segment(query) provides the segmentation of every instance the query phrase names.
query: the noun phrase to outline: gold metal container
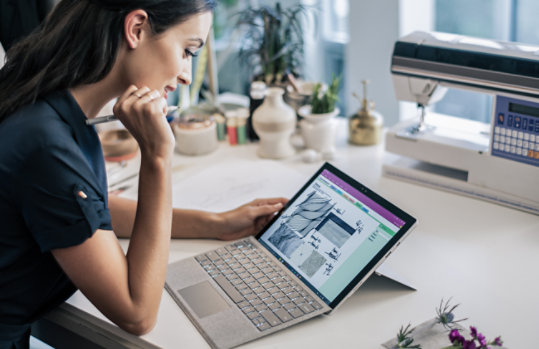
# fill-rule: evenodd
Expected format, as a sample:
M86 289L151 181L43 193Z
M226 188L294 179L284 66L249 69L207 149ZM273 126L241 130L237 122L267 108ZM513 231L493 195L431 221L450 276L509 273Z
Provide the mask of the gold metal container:
M383 121L381 114L374 110L374 103L367 100L366 91L366 86L369 81L363 80L364 93L364 97L361 101L361 108L349 118L349 142L356 145L372 145L377 144L381 141ZM354 94L355 97L359 98L358 96Z

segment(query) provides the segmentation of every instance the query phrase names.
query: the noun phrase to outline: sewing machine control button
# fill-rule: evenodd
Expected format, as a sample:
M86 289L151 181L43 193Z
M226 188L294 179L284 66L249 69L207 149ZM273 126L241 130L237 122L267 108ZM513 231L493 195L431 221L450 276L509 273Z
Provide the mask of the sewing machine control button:
M524 141L522 145L524 148L528 148L529 143L526 141Z
M511 146L511 153L515 154L516 152L516 147L515 146Z
M535 142L536 136L532 134L533 135L529 135L529 140L533 142Z
M511 138L511 145L513 146L517 145L517 140L513 138L512 140Z
M500 133L503 137L505 134L505 130L506 132L505 128L500 128Z
M516 130L513 130L512 133L512 137L517 137L518 133Z
M518 139L517 142L517 146L522 147L523 145L523 141L520 139Z
M530 134L528 133L524 133L524 137L523 137L525 141L528 141L530 138Z
M513 117L514 116L510 115L509 114L508 119L507 125L510 127L512 127L513 121Z
M494 142L493 144L493 148L494 150L498 150L499 148L499 143L498 142Z
M495 142L499 142L500 141L500 137L499 134L495 134L494 136L494 140Z
M517 148L516 151L517 156L518 155L522 155L523 151L522 152L522 148Z
M518 138L521 139L523 138L524 133L521 131L519 131L518 134Z
M494 133L497 134L501 133L500 132L500 127L498 126L497 125L494 129Z
M505 146L505 150L506 152L510 152L510 145L506 144Z
M500 136L500 140L498 140L502 143L505 143L505 136Z

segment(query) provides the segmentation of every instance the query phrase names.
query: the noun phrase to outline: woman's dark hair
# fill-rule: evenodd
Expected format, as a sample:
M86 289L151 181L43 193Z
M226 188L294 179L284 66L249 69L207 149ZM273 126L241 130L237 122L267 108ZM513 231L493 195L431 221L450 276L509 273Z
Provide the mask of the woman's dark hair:
M216 0L61 0L47 17L42 26L10 49L6 54L6 63L0 71L0 122L22 106L33 103L38 99L54 91L68 88L82 84L94 83L104 78L111 70L121 44L124 31L124 19L130 11L141 8L147 12L153 33L158 34L177 24L185 21L195 14L213 10L216 5Z

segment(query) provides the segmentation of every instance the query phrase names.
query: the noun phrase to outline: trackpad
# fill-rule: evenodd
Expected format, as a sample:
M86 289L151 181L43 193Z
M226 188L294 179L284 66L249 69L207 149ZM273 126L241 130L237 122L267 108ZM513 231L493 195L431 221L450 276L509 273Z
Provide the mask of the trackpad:
M228 308L229 306L225 300L221 297L208 281L203 282L178 290L180 294L200 319L210 315L217 313Z

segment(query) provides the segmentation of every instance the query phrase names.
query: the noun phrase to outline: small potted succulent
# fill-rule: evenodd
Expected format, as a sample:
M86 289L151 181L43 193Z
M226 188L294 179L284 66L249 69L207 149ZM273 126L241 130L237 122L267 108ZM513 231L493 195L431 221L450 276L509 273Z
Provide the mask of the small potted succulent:
M300 129L307 149L311 149L320 152L327 158L331 158L333 154L335 141L336 123L335 117L339 114L339 108L335 105L338 101L338 91L341 79L340 77L334 76L330 85L325 85L321 83L317 83L312 94L310 104L299 108L298 113L303 118L300 122Z

